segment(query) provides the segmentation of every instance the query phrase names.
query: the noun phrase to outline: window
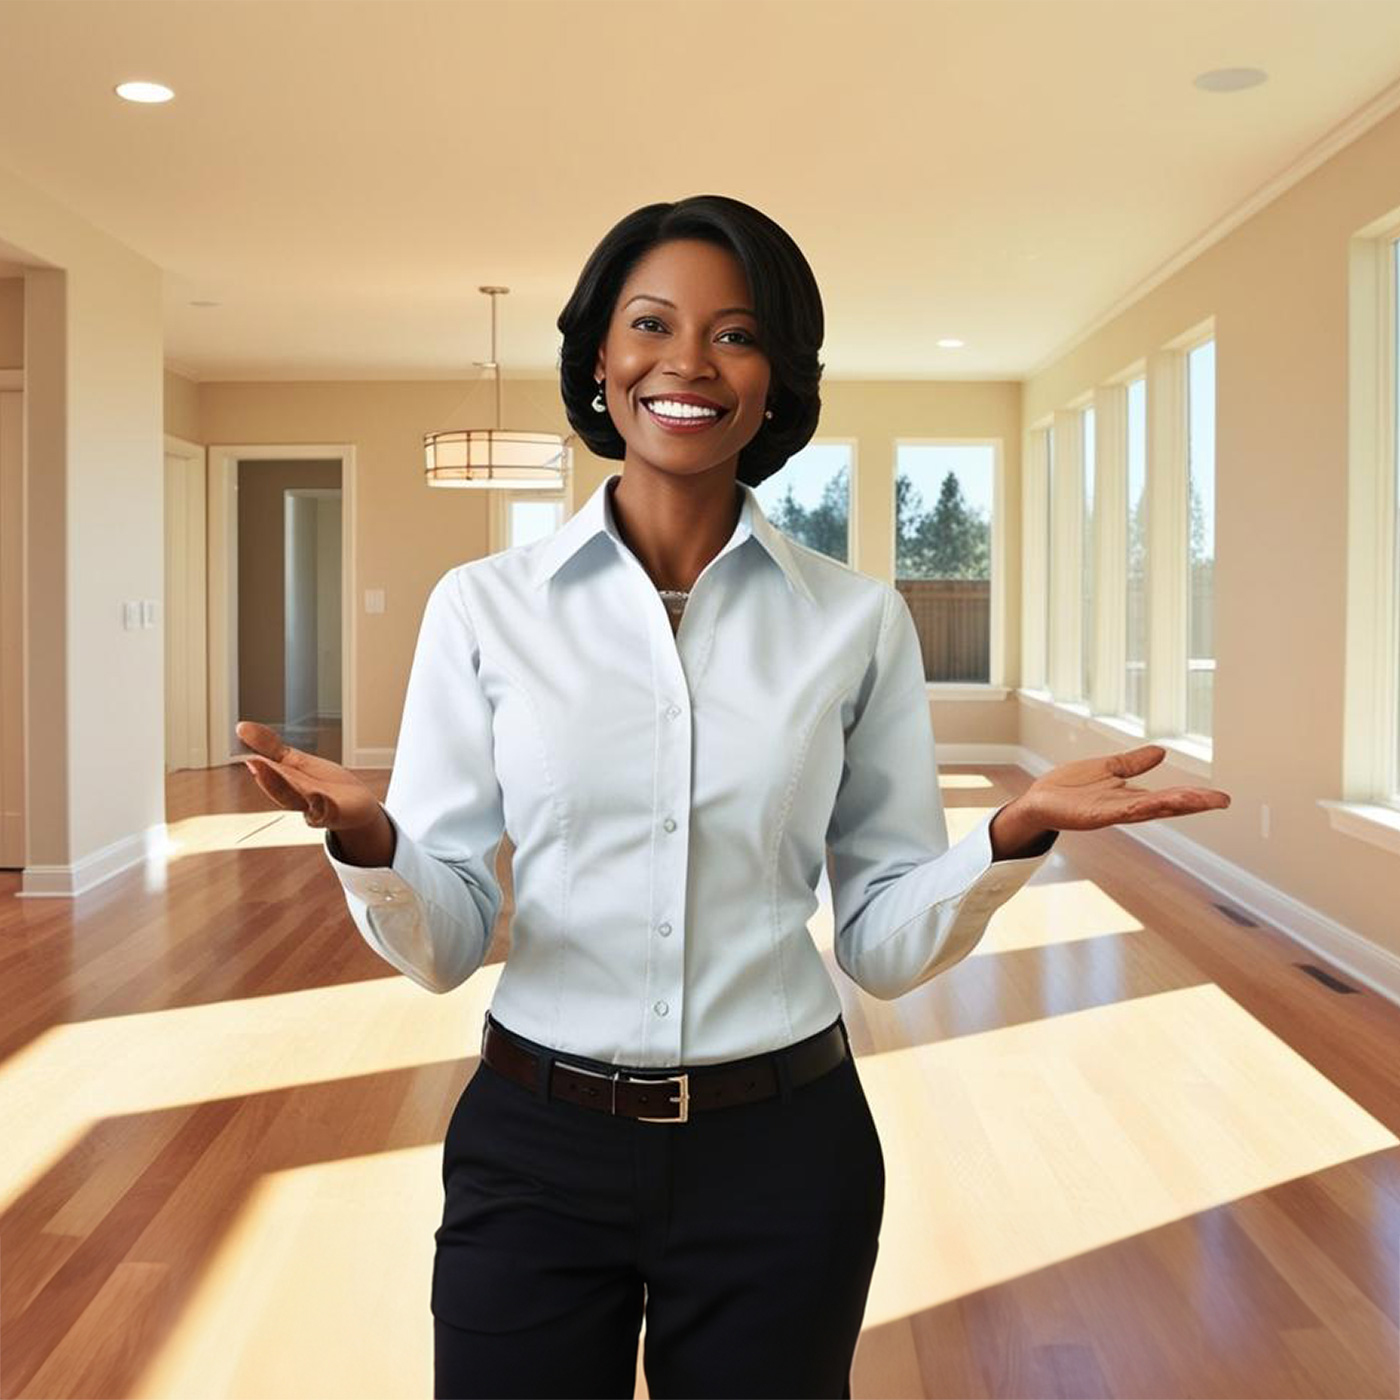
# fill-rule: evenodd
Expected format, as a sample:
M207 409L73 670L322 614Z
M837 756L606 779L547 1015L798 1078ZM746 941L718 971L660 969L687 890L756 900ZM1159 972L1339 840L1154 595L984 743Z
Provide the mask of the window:
M508 503L506 548L529 543L553 533L563 525L563 500L554 496L541 499L537 493L523 494L510 496Z
M1213 596L1215 491L1215 343L1212 338L1187 353L1187 418L1189 514L1187 680L1186 734L1209 741L1212 734L1213 685L1215 664L1213 634Z
M1083 495L1082 564L1082 646L1081 695L1087 704L1094 693L1095 631L1095 522L1094 510L1095 488L1095 411L1091 405L1082 411Z
M754 488L764 515L779 529L801 543L843 563L849 563L850 503L852 446L846 443L811 442L787 461L780 471Z
M1146 404L1146 378L1138 377L1127 385L1127 559L1124 714L1145 724L1146 698L1147 632L1146 515L1147 511Z
M921 644L927 681L990 683L993 507L997 448L995 443L955 444L896 444L895 512L896 516L895 585L908 603Z

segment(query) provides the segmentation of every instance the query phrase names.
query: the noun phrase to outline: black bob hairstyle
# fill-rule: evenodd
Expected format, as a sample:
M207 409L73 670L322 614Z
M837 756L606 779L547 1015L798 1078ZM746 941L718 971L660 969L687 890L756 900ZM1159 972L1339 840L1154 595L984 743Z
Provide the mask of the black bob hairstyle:
M623 460L627 445L608 414L595 412L597 350L606 335L618 295L633 266L654 246L674 239L698 238L729 248L741 263L753 295L760 347L770 362L769 406L773 411L739 455L737 478L752 487L774 474L810 441L819 420L822 364L818 357L824 334L824 309L811 267L794 241L775 221L746 203L721 195L697 195L672 203L649 203L623 218L606 235L589 258L556 324L564 337L559 354L561 391L568 421L592 453L603 458Z

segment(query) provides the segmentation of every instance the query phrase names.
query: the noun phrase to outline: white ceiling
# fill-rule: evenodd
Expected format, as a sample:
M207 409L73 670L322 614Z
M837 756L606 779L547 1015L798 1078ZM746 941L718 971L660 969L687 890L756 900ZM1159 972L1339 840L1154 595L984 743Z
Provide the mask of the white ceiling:
M814 267L827 309L826 372L832 378L1022 378L1310 164L1400 102L1400 5L1391 0L500 0L0 0L0 163L164 268L168 362L201 380L472 377L490 350L490 301L477 286L500 283L498 351L506 374L554 374L559 339L555 321L587 254L617 218L645 203L716 191L757 204L793 234ZM1262 67L1270 81L1240 92L1201 92L1191 80L1208 68ZM168 83L177 98L161 107L124 103L111 88L136 77ZM964 350L937 349L941 336L963 337Z

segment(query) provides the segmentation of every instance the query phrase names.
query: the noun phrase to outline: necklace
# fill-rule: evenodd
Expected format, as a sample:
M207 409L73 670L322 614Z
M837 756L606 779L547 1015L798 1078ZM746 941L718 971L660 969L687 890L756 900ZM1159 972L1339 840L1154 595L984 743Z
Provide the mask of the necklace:
M679 611L684 607L689 595L689 590L680 590L658 589L658 592L662 598L664 604L673 611Z

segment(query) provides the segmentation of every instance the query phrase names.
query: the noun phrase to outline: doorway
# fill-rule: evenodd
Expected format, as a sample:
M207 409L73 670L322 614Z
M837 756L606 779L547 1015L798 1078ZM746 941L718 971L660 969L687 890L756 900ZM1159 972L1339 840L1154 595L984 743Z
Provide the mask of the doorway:
M209 447L209 591L211 764L238 762L247 751L233 730L240 719L267 724L291 746L355 767L356 751L352 687L355 638L353 597L354 449L347 445L241 446Z

